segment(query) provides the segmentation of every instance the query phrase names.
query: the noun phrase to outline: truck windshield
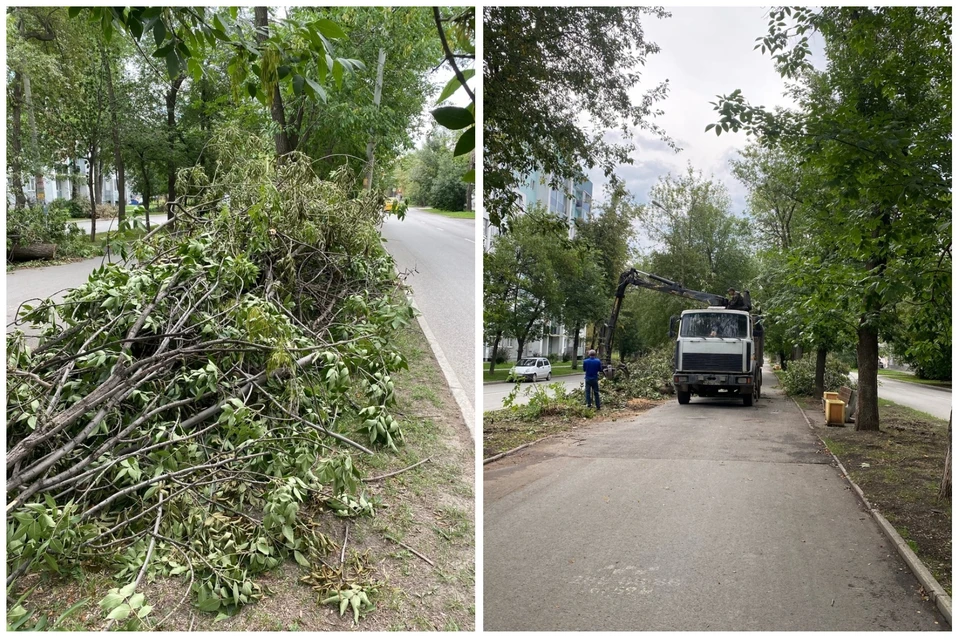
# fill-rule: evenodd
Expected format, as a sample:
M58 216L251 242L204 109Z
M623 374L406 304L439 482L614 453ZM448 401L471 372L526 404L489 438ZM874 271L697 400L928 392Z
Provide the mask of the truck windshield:
M747 316L742 314L720 313L698 313L683 316L681 328L681 337L688 337L747 338Z

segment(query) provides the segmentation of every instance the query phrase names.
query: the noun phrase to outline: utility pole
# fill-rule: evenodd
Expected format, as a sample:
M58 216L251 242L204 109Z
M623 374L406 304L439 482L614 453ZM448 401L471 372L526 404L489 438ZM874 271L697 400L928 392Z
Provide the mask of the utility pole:
M385 62L385 49L380 48L379 52L377 78L376 79L373 104L378 111L381 99L384 66ZM364 184L365 189L370 190L372 187L374 163L374 157L373 153L374 147L374 141L373 132L371 132L371 137L367 144L367 169Z

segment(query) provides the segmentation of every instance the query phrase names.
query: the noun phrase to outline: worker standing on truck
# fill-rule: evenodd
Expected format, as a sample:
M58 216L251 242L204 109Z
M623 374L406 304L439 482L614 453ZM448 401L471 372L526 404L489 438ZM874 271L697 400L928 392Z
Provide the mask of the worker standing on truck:
M595 399L596 410L600 410L599 379L599 375L603 367L601 360L596 357L596 351L592 349L588 351L588 358L583 361L583 369L585 373L585 387L586 405L588 408L591 404L591 390Z
M740 310L746 310L746 305L741 295L732 287L728 289L728 297L729 301L727 305L727 309Z

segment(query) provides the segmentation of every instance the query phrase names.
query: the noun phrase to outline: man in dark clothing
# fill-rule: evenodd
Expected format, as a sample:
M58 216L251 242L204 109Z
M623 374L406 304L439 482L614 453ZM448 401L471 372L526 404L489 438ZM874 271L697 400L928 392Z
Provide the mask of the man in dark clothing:
M728 291L728 300L727 309L740 310L746 310L746 305L741 295L732 287Z
M599 381L599 375L603 367L602 362L596 356L596 351L591 349L588 353L588 358L583 361L583 369L585 373L585 384L586 406L591 406L591 390L594 396L596 409L600 410Z

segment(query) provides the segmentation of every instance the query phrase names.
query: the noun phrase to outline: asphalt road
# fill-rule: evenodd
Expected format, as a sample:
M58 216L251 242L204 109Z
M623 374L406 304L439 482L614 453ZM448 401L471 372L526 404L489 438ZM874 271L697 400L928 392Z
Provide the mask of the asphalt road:
M58 301L62 299L67 290L84 284L92 271L101 266L106 257L101 256L77 262L54 266L16 270L6 274L6 297L7 307L6 320L8 333L16 328L25 329L25 327L12 327L19 306L25 302L42 298L51 297ZM30 336L30 329L23 331Z
M634 418L578 429L563 438L550 439L484 468L484 628L491 631L556 630L936 630L948 626L931 604L918 597L918 583L826 455L794 404L773 387L773 374L755 407L743 407L739 401L694 398L688 406L672 401Z
M529 403L529 395L535 387L549 386L558 382L563 383L568 391L574 390L583 385L583 376L582 371L579 375L554 377L548 382L540 382L534 383L522 382L520 391L514 400L514 404L520 405ZM515 383L483 384L483 412L503 409L503 399L513 390Z
M114 218L97 219L97 234L109 231L116 231L118 228L118 219ZM167 218L165 212L159 211L151 211L150 216L151 231L157 225L161 225L167 223ZM80 220L66 223L69 225L74 225L81 229L84 233L89 234L91 230L91 220Z
M433 214L411 207L402 221L390 216L384 223L382 231L386 248L394 258L401 273L407 272L405 282L412 287L414 300L452 371L451 390L468 404L463 409L465 421L473 434L474 430L474 408L476 388L476 337L475 260L476 238L475 221L470 219L455 219Z
M952 399L952 393L951 389L945 389L894 380L880 375L878 379L878 393L879 397L929 414L946 421L950 418ZM850 373L850 378L857 381L857 373Z

